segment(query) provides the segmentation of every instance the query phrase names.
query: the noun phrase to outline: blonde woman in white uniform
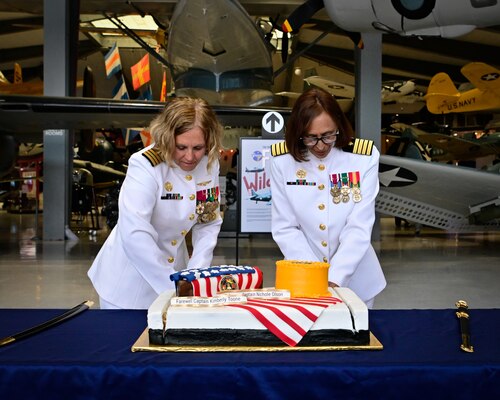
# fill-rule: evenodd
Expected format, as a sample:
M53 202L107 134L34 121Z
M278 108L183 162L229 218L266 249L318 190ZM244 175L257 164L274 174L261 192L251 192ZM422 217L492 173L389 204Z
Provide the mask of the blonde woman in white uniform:
M357 139L352 143L353 132L352 127L333 96L323 90L314 88L305 92L297 99L288 122L285 141L272 146L271 177L272 209L272 234L285 259L324 262L330 263L328 279L331 287L339 286L351 288L371 309L375 297L387 284L376 254L371 244L371 235L375 217L375 199L379 189L378 172L379 154L372 141Z
M189 98L177 98L168 103L165 109L151 122L150 129L154 144L130 156L127 174L120 191L118 221L97 256L88 274L100 298L100 308L146 309L161 292L174 287L169 275L180 269L210 266L222 221L219 211L219 151L221 147L222 128L214 113L204 100ZM185 238L188 231L192 231L192 255L188 254Z

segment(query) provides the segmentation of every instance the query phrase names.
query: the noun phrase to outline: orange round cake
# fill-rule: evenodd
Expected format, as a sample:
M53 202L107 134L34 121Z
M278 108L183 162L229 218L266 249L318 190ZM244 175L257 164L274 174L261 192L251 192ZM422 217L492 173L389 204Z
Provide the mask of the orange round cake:
M315 298L323 296L332 296L328 289L328 274L329 264L322 262L314 262L291 260L280 260L276 262L276 278L275 285L276 289L285 289L290 291L291 297L306 297Z

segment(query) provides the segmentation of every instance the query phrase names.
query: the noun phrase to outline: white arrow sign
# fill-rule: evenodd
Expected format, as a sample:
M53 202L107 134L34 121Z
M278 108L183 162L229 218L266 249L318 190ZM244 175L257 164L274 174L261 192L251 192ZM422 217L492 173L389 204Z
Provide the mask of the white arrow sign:
M280 132L283 129L284 125L284 119L280 113L271 111L265 114L262 120L262 126L264 130L272 134Z

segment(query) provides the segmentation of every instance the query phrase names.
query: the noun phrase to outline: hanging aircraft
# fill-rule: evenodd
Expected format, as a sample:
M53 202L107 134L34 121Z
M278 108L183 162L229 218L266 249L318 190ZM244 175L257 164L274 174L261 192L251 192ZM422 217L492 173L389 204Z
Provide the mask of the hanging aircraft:
M175 86L176 95L185 96L197 96L205 98L210 104L226 104L254 106L271 103L274 97L272 92L273 70L270 45L264 39L265 35L251 18L238 1L216 0L180 0L177 5L172 16L168 37L167 54Z
M10 82L4 75L0 70L0 94L13 95L43 95L43 81L38 79L34 79L29 81L24 81L23 77L22 68L19 63L14 63L14 75L13 82ZM83 87L85 83L85 79L83 80L78 80L76 84L78 88Z
M414 80L394 80L382 82L381 97L383 113L411 113L418 112L424 105L423 94L416 90ZM348 100L353 104L355 93L355 87L347 84L336 82L324 77L318 76L311 76L304 79L308 84L322 88L330 93L340 100ZM395 107L391 106L394 104L398 105Z
M8 81L8 80L0 70L0 94L9 94L32 95L43 95L43 82L40 80L27 82L23 82L22 71L21 67L19 63L14 63L14 77L13 82Z
M500 110L500 70L481 62L472 62L462 67L461 72L476 88L460 92L456 87L449 76L443 72L436 74L431 80L427 92L425 96L427 108L431 113L437 114L458 113L463 112Z
M348 32L374 32L378 31L405 36L437 36L450 38L463 35L477 28L497 25L500 18L500 2L493 0L476 1L466 0L422 0L418 1L396 0L387 1L375 0L308 0L296 9L288 18L283 25L286 32L297 31L313 14L324 7L328 15L335 25Z

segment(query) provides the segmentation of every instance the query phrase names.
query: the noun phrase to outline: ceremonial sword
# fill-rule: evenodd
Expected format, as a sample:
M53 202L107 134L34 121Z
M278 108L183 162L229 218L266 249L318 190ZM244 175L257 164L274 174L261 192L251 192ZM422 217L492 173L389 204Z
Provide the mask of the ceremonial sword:
M43 323L8 337L2 338L0 340L0 347L4 346L8 344L16 342L38 333L44 330L48 329L65 321L77 315L91 307L94 303L91 301L85 301L60 315L49 320Z

